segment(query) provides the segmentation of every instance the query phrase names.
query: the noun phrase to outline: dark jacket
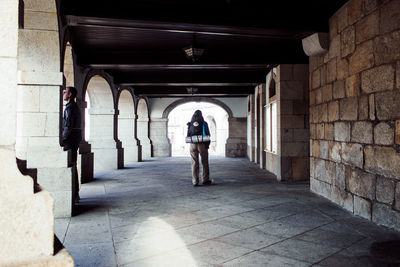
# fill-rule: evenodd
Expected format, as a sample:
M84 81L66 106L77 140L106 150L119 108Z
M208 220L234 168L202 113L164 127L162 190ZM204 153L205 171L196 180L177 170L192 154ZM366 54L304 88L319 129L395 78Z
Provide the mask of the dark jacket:
M77 148L82 139L81 134L82 136L81 127L81 113L79 108L75 101L70 101L66 106L63 116L63 141L65 149L70 149Z

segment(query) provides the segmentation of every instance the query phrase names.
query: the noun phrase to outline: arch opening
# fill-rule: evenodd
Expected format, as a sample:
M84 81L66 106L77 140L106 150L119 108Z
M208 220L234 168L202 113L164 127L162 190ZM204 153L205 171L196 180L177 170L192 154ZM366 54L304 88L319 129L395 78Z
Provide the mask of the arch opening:
M134 102L132 94L127 90L122 90L119 96L118 103L118 108L119 112L118 119L118 139L122 142L122 146L124 149L124 163L136 162L140 160L136 137L136 132L134 106Z
M211 137L211 142L209 151L209 155L221 156L225 156L225 146L229 133L228 113L221 107L215 104L206 102L194 102L194 101L178 105L172 109L168 115L168 136L171 146L171 157L182 156L189 156L189 148L190 144L185 143L185 138L187 134L187 122L190 121L193 114L197 109L201 110L204 118L209 126Z
M117 168L118 159L117 158L116 144L114 138L114 103L111 88L108 82L103 77L96 75L91 77L86 89L86 96L87 108L85 112L86 117L85 132L85 138L92 146L92 150L94 153L94 171L108 170Z

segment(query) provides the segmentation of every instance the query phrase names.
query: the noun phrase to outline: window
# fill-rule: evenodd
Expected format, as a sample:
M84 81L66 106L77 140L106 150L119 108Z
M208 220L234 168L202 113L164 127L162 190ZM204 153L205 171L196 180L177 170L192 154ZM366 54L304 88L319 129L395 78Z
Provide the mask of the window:
M275 82L273 78L272 78L269 86L268 93L268 102L266 106L266 150L270 152L277 153L278 142L277 141L277 110L276 91Z

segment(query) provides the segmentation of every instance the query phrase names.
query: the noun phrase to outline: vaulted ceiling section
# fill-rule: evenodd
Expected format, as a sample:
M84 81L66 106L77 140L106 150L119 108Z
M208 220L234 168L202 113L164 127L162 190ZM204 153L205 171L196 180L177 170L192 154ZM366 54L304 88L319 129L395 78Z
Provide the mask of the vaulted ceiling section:
M227 0L116 0L112 1L76 0L61 0L60 9L62 25L71 35L71 44L77 56L77 64L83 67L104 70L114 77L114 83L123 86L132 86L136 94L151 97L200 95L205 96L244 96L252 93L256 85L265 82L266 73L277 64L292 63L308 63L308 58L303 52L301 40L311 34L317 32L328 32L329 18L347 1L341 0L323 1L319 0L299 1L279 0L275 1ZM203 53L193 60L186 55L183 49L191 46L203 49Z

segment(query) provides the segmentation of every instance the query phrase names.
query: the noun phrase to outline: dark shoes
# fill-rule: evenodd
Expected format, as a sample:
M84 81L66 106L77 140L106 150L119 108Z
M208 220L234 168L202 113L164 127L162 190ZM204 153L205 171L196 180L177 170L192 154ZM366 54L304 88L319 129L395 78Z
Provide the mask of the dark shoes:
M204 182L203 181L202 185L211 185L212 184L212 180L208 180ZM199 184L197 183L193 183L194 188L195 187L199 186Z

